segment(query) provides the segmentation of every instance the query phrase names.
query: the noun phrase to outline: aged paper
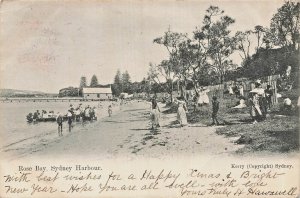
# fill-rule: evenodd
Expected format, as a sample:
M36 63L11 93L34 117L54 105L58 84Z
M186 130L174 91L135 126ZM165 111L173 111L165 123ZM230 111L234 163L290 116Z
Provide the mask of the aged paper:
M173 101L177 108L168 106L164 100L170 100L169 92L155 91L155 78L151 79L149 65L160 65L161 61L173 56L177 49L172 44L165 48L167 33L177 38L195 41L204 21L211 20L205 15L210 6L215 6L226 12L217 12L210 18L228 15L234 19L225 36L235 38L235 32L250 30L248 52L239 47L235 48L229 58L233 66L242 65L244 56L256 54L259 47L266 51L269 47L263 38L267 38L267 29L259 30L258 26L270 28L271 19L286 2L276 1L170 1L166 0L150 1L38 1L3 1L0 6L0 137L0 197L148 197L255 197L295 198L300 196L299 145L299 104L294 103L299 95L294 85L281 93L285 97L273 99L273 106L266 113L265 120L252 120L249 114L251 107L249 101L243 115L239 109L242 104L232 93L225 93L225 88L212 81L214 72L207 78L211 83L205 89L199 86L200 97L196 102L186 94L196 94L192 90L199 85L184 88L185 103L178 97ZM276 72L268 77L266 83L279 92L278 83L271 79L279 76L286 79L294 74L294 68L299 68L299 59L290 59L289 66L281 70L287 77ZM209 125L211 113L215 124L212 94L222 89L218 118L221 126ZM178 75L171 80L172 69L168 80L174 81L174 94L180 94L179 81L183 79L192 81L193 77L182 78L183 70L176 71ZM122 72L122 92L116 98L116 80L115 73ZM273 110L284 103L287 113ZM251 92L249 87L245 79L244 93ZM164 75L156 78L165 86ZM211 65L214 57L210 54L207 59ZM203 41L203 51L207 50L209 45ZM288 36L289 46L293 46L293 39ZM226 101L237 106L231 110ZM215 31L227 24L220 22ZM126 73L130 75L130 81L125 83ZM202 34L213 35L204 28ZM143 85L150 85L149 89L141 90ZM200 95L209 92L207 99ZM62 129L59 124L59 115L62 119ZM270 46L274 51L282 47ZM193 61L191 57L178 59ZM275 57L278 66L283 63ZM154 97L162 99L156 104ZM298 42L294 51L299 52ZM188 111L184 110L184 105L188 105ZM249 122L239 119L239 115ZM224 60L228 58L225 50ZM216 44L217 49L224 47ZM85 86L81 86L85 77ZM94 75L99 77L92 81ZM189 74L193 74L192 66Z

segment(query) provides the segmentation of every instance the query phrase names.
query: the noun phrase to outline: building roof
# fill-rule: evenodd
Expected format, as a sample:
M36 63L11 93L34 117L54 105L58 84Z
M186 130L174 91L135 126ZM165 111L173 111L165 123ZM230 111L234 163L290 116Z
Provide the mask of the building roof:
M112 92L111 87L107 87L109 88L83 88L83 93L86 94L102 94L100 93L105 94L111 94Z

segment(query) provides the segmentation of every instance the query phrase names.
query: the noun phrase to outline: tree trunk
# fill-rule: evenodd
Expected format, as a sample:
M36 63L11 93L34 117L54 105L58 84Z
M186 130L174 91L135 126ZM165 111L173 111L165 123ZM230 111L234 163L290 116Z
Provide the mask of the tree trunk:
M173 103L173 81L171 81L171 96L170 94L171 99L171 103Z
M196 75L196 71L194 67L193 70L193 82L194 86L195 94L198 94L197 87Z
M224 76L221 74L220 73L219 80L219 94L218 94L221 100L222 97L223 99L223 92L222 87L223 83L224 79L223 81Z

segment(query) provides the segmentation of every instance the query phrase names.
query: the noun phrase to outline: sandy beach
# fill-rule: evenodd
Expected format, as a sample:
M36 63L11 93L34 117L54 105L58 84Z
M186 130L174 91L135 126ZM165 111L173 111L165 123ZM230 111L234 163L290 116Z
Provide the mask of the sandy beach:
M112 117L105 117L91 123L81 124L75 124L70 134L67 130L63 131L63 137L58 137L49 142L35 142L25 148L9 153L13 159L28 158L54 156L57 158L62 158L73 156L81 156L92 157L95 159L107 159L123 157L130 158L146 157L155 158L170 158L180 156L187 156L191 155L195 156L204 154L207 155L230 155L242 146L233 144L233 141L215 133L216 127L209 127L199 124L191 124L182 128L176 123L176 114L161 114L161 126L158 130L152 131L150 125L149 113L150 107L149 103L142 101L131 101L121 107L120 111L113 113ZM159 104L162 110L164 110L164 104Z

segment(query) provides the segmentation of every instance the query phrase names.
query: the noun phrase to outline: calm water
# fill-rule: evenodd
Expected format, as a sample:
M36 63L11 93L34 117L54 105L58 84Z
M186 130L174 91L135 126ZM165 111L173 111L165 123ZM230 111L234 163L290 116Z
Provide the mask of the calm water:
M0 132L1 142L0 152L19 151L23 149L30 148L34 147L35 145L46 144L58 138L57 127L56 122L27 123L26 117L27 113L44 110L48 112L52 110L56 113L60 112L65 115L71 103L75 107L77 107L79 103L82 103L83 107L88 105L97 107L97 116L99 121L99 118L108 116L107 111L107 106L110 104L114 104L113 108L115 112L118 108L117 103L109 102L65 102L15 102L11 103L0 103L0 124L1 128ZM89 122L83 126L82 123L74 123L74 129L82 127L88 127ZM63 127L64 134L68 131L67 124L68 123L64 122Z

